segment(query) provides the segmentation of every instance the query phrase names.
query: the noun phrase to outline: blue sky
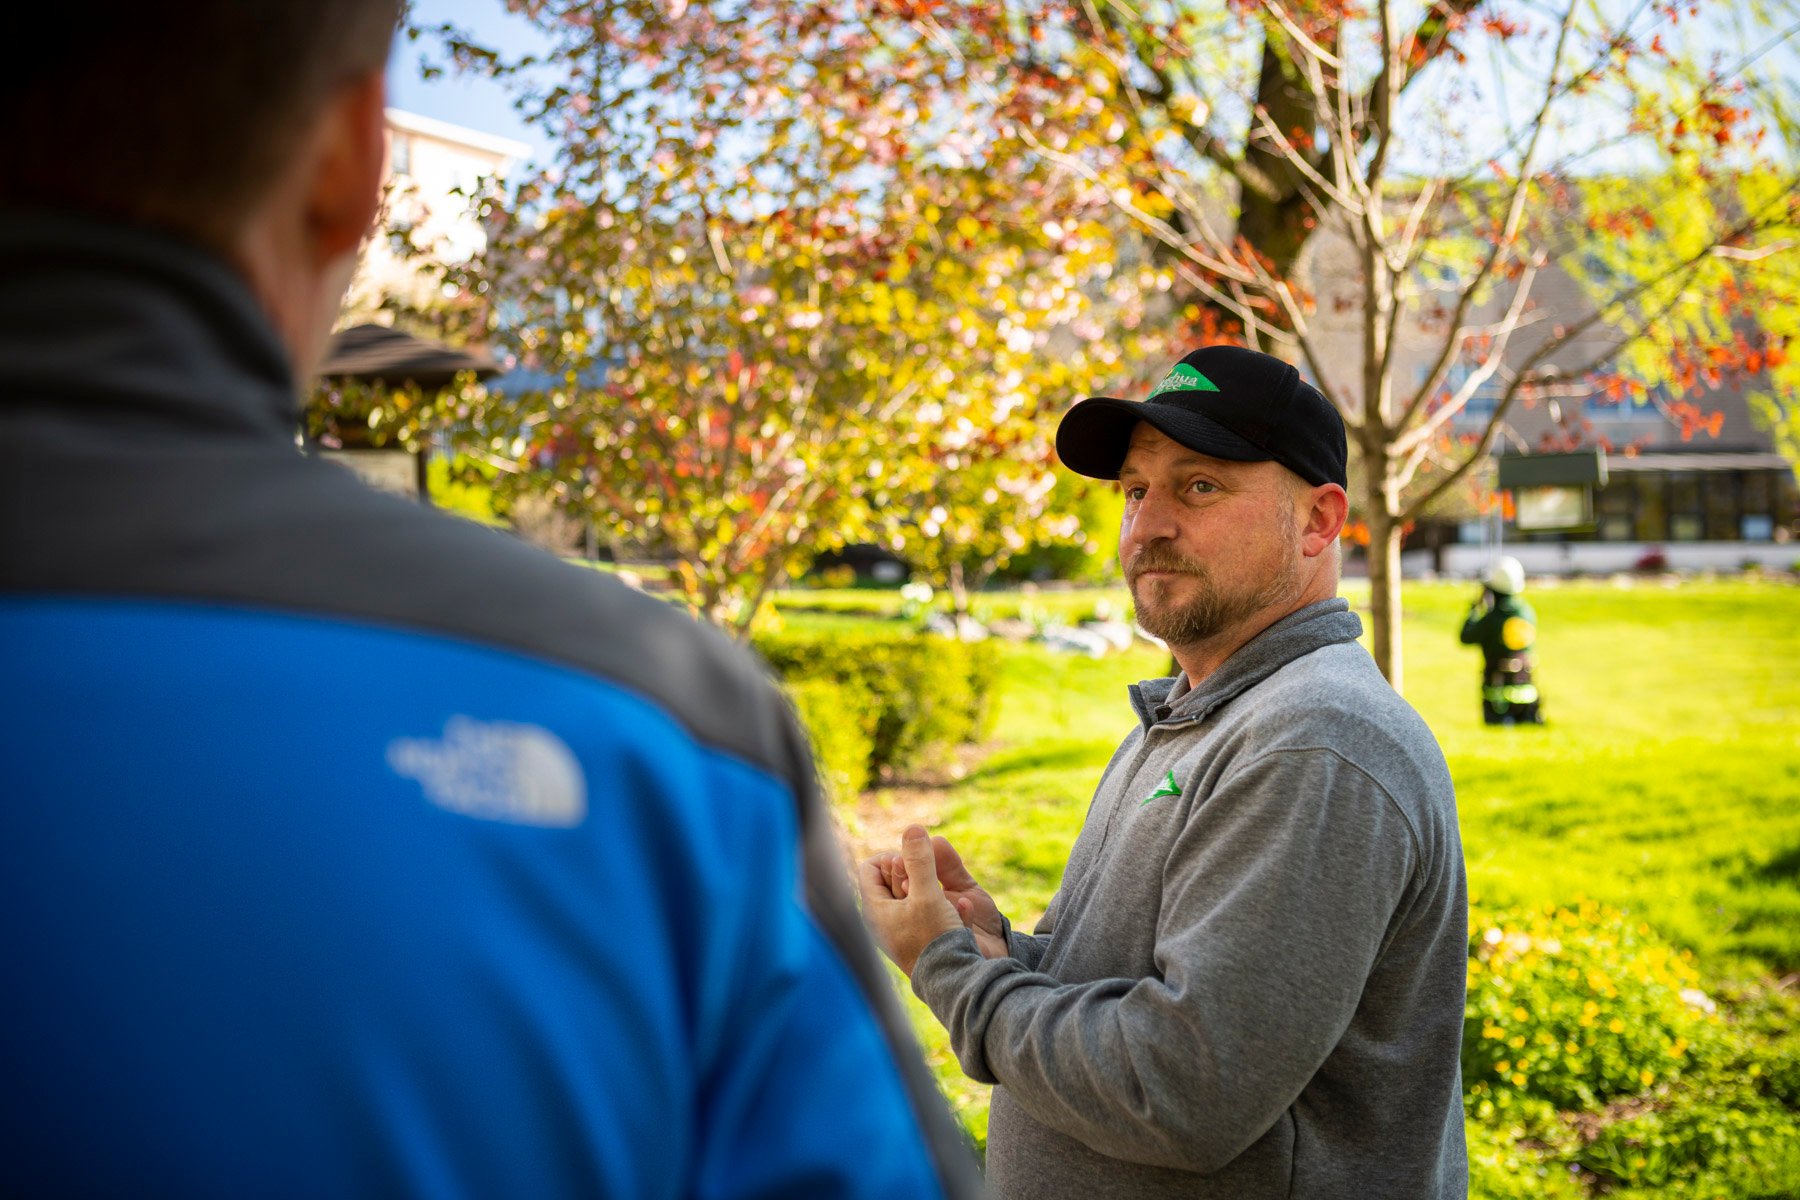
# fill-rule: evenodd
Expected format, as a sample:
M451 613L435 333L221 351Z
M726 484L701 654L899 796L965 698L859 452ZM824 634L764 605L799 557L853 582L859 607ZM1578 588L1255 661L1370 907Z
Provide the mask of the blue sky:
M510 95L501 86L485 79L447 74L430 81L421 79L420 64L428 60L443 61L432 37L423 36L417 42L398 38L388 69L389 104L394 107L494 135L516 139L534 147L534 157L548 159L550 141L528 125L512 108ZM522 20L506 13L500 0L414 0L414 19L427 28L445 21L468 30L509 53L529 51L537 44L533 30Z

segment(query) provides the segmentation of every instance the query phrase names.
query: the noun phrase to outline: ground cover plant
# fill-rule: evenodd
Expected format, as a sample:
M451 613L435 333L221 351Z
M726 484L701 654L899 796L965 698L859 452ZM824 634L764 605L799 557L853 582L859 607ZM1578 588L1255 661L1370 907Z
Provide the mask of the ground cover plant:
M1632 582L1630 587L1595 580L1534 588L1548 728L1492 731L1479 724L1476 656L1454 637L1474 589L1466 585L1408 585L1409 696L1440 738L1456 781L1472 891L1470 1000L1465 1070L1473 1196L1782 1197L1800 1195L1800 816L1800 589L1784 581ZM1123 685L1164 670L1168 659L1150 647L1098 660L1055 655L1029 643L1000 646L999 722L985 753L933 798L932 811L1016 921L1029 925L1046 907L1099 773L1130 720ZM908 994L918 1031L953 1103L978 1142L985 1134L987 1090L960 1077L936 1024ZM864 794L856 811L871 826L896 803L896 792Z

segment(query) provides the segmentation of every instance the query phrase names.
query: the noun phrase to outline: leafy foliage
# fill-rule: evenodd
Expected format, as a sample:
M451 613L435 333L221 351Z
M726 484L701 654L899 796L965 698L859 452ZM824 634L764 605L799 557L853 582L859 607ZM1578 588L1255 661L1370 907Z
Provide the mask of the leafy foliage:
M427 389L411 384L394 385L356 380L323 380L310 394L301 414L307 438L332 448L401 448L417 451L434 430L442 427L478 388L471 376L461 376L454 385L441 389Z
M869 780L887 774L941 766L957 746L978 740L990 732L996 715L995 694L999 665L994 647L908 633L894 635L872 634L811 636L803 634L762 635L753 644L785 680L813 736L823 772L844 799ZM864 755L860 765L853 759L858 750Z
M1195 0L1155 6L884 0L876 3L508 0L549 39L547 54L518 64L450 35L462 63L525 80L524 108L560 140L558 167L492 210L503 252L470 288L519 306L495 316L526 359L565 376L570 386L488 423L486 451L523 468L518 479L680 554L691 603L746 626L764 584L792 570L798 554L844 537L881 536L950 582L1000 566L1025 543L1075 536L1044 507L1048 419L1092 377L1118 392L1147 381L1138 337L1246 341L1301 361L1345 415L1360 462L1358 509L1371 554L1375 657L1400 684L1398 543L1406 524L1462 488L1517 406L1643 391L1690 433L1713 427L1702 387L1713 377L1789 372L1796 216L1790 88L1793 0L1747 5L1644 4ZM578 387L584 364L619 359L602 388ZM1785 431L1783 375L1758 398ZM1546 283L1562 275L1579 284L1574 304ZM1556 437L1590 436L1574 419Z
M1586 1200L1588 1193L1577 1176L1565 1163L1543 1153L1541 1146L1533 1147L1521 1144L1527 1140L1522 1130L1516 1126L1499 1126L1483 1123L1470 1123L1467 1129L1467 1148L1471 1197L1477 1200Z
M994 156L979 105L959 106L960 85L925 61L897 53L851 6L518 2L551 47L532 67L531 113L559 139L557 164L485 209L493 250L463 279L467 291L504 298L490 318L525 362L563 381L543 395L510 395L479 413L468 444L510 470L512 487L546 492L603 523L614 537L675 555L686 600L711 617L746 631L769 589L824 548L877 537L941 575L984 574L1032 541L1080 538L1078 524L1046 507L1052 481L1047 412L1119 353L1091 318L1084 280L1109 268L1112 240L1092 218L1098 203L1073 204L1049 187L1041 165ZM452 39L463 60L506 73L493 54Z
M1584 1169L1615 1184L1673 1190L1677 1195L1777 1198L1791 1196L1800 1176L1800 1114L1760 1096L1742 1080L1713 1077L1702 1086L1686 1089L1640 1114L1606 1124L1575 1158Z
M802 725L810 738L817 767L829 797L840 804L848 804L869 782L874 744L873 735L880 713L875 705L851 701L841 684L825 678L795 678L785 685Z
M1678 952L1650 936L1649 926L1591 901L1569 907L1472 915L1471 922L1469 988L1463 1052L1464 1091L1476 1119L1490 1118L1528 1099L1538 1099L1560 1108L1591 1107L1621 1095L1633 1095L1681 1075L1695 1047L1713 1037L1712 1002L1702 991L1691 953Z

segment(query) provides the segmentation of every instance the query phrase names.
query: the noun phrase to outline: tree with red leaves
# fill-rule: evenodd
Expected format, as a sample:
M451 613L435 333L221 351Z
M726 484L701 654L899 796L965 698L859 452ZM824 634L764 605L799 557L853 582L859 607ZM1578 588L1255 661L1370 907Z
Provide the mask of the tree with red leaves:
M1079 343L1098 374L1162 360L1121 353L1113 334L1155 327L1177 341L1237 340L1299 362L1345 415L1355 453L1356 514L1367 528L1375 659L1401 685L1399 545L1406 526L1471 479L1517 406L1603 385L1609 374L1648 390L1679 420L1709 378L1781 360L1791 335L1774 311L1795 293L1796 133L1784 84L1800 0L1725 6L1650 0L1618 5L1559 0L1202 0L1145 6L1112 0L1011 3L988 0L508 1L554 36L552 83L532 93L536 114L565 131L566 165L555 203L577 203L624 180L646 212L680 212L690 231L726 216L838 202L882 225L890 198L946 173L971 173L992 185L954 223L1014 231L1054 257L1069 225L1112 230L1118 253L1092 252L1069 278L1108 336Z
M1147 6L1094 0L1019 6L947 2L892 11L933 52L993 86L988 100L1024 158L1061 166L1079 194L1105 196L1119 225L1145 242L1193 340L1237 340L1299 362L1344 413L1355 454L1353 504L1368 533L1375 657L1396 687L1404 681L1399 631L1400 543L1405 527L1468 483L1517 406L1599 386L1610 373L1653 395L1689 432L1710 427L1694 389L1725 374L1765 368L1786 353L1796 302L1796 135L1786 87L1800 7L1788 0L1760 5L1517 3L1498 0L1244 0Z

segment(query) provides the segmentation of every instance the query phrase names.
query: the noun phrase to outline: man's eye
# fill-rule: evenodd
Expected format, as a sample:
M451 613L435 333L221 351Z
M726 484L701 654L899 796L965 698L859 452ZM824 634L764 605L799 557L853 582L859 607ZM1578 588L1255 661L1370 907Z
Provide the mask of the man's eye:
M1136 486L1124 488L1124 494L1127 499L1133 501L1141 500L1145 492L1144 488Z
M1204 480L1196 480L1190 486L1190 490L1203 493L1211 492L1217 490L1214 484Z

